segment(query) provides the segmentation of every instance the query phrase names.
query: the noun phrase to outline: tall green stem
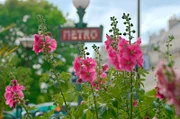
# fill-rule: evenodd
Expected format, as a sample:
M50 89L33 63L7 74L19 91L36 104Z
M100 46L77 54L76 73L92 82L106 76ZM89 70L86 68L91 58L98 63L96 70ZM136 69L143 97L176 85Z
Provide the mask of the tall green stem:
M132 82L132 73L131 71L130 77L131 83L130 96L130 119L132 119L133 109L133 104L132 91L133 87Z
M28 119L32 119L32 117L31 117L26 105L25 106L24 102L21 102L23 108L24 108L27 115Z
M93 97L95 108L96 115L96 119L98 119L98 114L97 110L96 99L94 94L94 90L91 84L89 85L91 85L91 89L92 91Z
M61 88L61 85L60 87L60 92L63 98L64 104L65 102L66 110L68 113L68 106L63 92ZM72 119L72 117L70 113L69 114L70 118Z

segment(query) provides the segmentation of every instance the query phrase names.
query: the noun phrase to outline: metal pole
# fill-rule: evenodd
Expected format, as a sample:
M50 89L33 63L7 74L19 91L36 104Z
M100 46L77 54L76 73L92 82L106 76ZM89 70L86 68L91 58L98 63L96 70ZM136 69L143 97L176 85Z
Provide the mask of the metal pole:
M140 0L137 0L137 37L140 37Z
M140 37L140 0L137 0L137 38ZM139 80L140 78L140 76L138 72L138 65L136 65L135 69L136 67L137 77Z

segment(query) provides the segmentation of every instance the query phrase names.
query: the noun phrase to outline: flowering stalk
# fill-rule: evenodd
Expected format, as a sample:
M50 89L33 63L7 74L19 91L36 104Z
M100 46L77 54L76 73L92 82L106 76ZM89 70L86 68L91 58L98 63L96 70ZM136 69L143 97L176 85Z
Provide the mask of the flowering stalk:
M91 87L91 88L93 96L94 103L95 107L96 119L98 119L98 114L97 107L96 98L94 92L94 90L91 84L90 83Z
M133 81L132 74L134 72L131 72L130 77L131 83L130 96L130 119L132 119L133 107L133 99L132 95L133 91L132 93L133 85L132 79Z
M124 25L125 23L126 26L126 32L122 35L124 35L128 34L129 38L129 43L131 46L131 40L133 39L133 35L132 37L131 33L135 33L135 30L131 31L131 27L134 25L130 22L131 19L128 13L126 16L125 12L122 17L124 19L125 19ZM133 91L132 93L133 85L133 79L132 74L133 76L133 71L131 71L130 74L130 119L132 119L133 113L133 97L132 95Z
M33 49L36 53L37 55L39 52L43 52L45 55L45 60L51 64L53 68L52 70L51 68L51 72L55 75L55 77L58 81L58 73L56 73L55 69L56 67L54 59L53 61L54 57L50 52L52 52L56 49L57 45L57 43L55 39L51 39L48 32L47 33L46 23L45 25L45 20L42 15L38 15L39 27L38 32L40 32L33 37L35 37L34 46L33 44ZM61 84L60 83L59 90L60 88L60 93L62 97L66 107L66 111L68 112L68 107L64 94L62 90ZM70 112L69 114L70 118L72 118Z
M21 106L24 108L27 115L28 119L32 119L32 117L31 117L28 109L23 100L21 102Z

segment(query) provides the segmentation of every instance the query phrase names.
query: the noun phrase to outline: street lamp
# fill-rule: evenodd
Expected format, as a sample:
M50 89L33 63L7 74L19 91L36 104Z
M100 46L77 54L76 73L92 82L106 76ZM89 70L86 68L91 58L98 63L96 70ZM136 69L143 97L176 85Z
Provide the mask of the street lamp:
M83 18L86 12L85 13L85 9L88 7L89 3L89 0L73 0L73 3L77 10L77 13L79 17L79 22L75 24L76 26L76 28L86 28L87 27L87 23L85 23L83 22ZM80 105L80 104L83 99L79 94L78 99L78 105ZM81 89L81 85L79 84L77 84L76 87L79 92ZM72 76L77 78L74 74L72 71Z
M76 27L79 28L83 28L87 26L87 24L83 22L83 18L86 12L85 13L85 9L88 7L89 3L89 0L73 0L73 3L74 5L77 9L77 13L79 17L79 23L76 23Z

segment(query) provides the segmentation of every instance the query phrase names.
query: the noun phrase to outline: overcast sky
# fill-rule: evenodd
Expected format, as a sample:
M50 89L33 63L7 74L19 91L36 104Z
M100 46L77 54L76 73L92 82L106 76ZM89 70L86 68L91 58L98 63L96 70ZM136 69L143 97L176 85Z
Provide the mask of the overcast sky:
M105 26L104 27L103 36L103 40L105 40L105 34L109 32L110 26L110 17L113 16L117 17L119 21L120 22L119 27L121 31L124 31L124 26L123 26L121 17L124 12L126 13L130 13L134 25L134 29L137 30L136 26L137 22L137 0L90 0L90 3L87 9L86 8L86 13L84 18L84 22L88 23L89 28L93 26L97 27L101 25ZM168 23L168 19L174 15L175 15L180 18L180 0L141 0L141 36L143 45L148 43L149 35L153 33L157 33L161 29L165 29L167 30ZM56 6L61 10L64 15L69 14L68 18L73 20L78 23L78 17L76 12L76 8L74 6L72 2L72 0L48 0L48 1ZM92 43L88 43L88 47L89 47L93 44ZM1 2L6 0L0 0ZM97 45L102 45L102 43L101 43Z
M110 28L110 17L112 16L116 16L120 22L119 27L121 31L125 31L123 26L121 17L124 12L126 13L130 13L134 25L134 29L137 30L136 25L137 27L137 0L90 0L90 4L86 10L86 14L84 18L84 22L88 23L88 26L97 26L103 25L104 27L104 33L103 40L105 40L105 34L109 32L108 31ZM141 36L143 45L148 43L149 35L153 33L157 33L162 29L166 29L167 31L168 23L168 19L175 15L180 18L180 0L141 0ZM78 23L78 17L76 12L76 8L74 6L72 2L72 0L47 0L57 6L63 13L64 15L69 14L69 18L74 20ZM88 44L89 47L93 44L89 43ZM97 45L102 45L102 43L101 43Z

